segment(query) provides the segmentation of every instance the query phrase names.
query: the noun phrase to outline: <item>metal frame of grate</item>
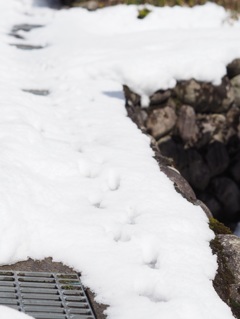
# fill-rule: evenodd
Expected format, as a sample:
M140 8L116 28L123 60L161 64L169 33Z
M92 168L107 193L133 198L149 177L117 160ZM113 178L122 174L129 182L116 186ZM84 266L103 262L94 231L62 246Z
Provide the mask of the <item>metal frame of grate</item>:
M0 305L4 305L15 309L25 313L37 319L95 319L95 317L81 282L78 274L74 273L69 274L37 272L28 272L0 271Z

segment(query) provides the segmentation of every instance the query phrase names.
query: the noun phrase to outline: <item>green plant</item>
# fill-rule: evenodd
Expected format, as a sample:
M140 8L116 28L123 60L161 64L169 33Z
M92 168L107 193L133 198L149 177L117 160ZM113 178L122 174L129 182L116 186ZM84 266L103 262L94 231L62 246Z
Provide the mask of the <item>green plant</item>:
M136 18L141 19L143 19L152 11L150 10L149 9L145 7L145 8L138 10L138 17Z

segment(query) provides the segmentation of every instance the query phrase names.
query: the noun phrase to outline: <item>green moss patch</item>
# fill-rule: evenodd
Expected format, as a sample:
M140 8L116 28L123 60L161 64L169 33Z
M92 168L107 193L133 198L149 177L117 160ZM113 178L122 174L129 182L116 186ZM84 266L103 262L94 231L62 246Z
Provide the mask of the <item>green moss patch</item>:
M212 231L216 234L214 235L223 234L232 234L231 230L226 226L222 223L218 221L218 220L214 218L210 218L209 221L209 226Z
M146 8L142 8L144 9L138 10L138 17L136 18L141 19L143 19L152 11Z

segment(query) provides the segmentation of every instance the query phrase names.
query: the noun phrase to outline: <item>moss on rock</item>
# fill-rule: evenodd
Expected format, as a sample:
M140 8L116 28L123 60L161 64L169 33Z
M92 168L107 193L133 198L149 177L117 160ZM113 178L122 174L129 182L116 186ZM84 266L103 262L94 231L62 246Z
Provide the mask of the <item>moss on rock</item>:
M220 222L216 219L212 217L210 218L209 219L209 226L212 231L216 234L214 235L223 234L232 234L231 230L226 226L222 223Z

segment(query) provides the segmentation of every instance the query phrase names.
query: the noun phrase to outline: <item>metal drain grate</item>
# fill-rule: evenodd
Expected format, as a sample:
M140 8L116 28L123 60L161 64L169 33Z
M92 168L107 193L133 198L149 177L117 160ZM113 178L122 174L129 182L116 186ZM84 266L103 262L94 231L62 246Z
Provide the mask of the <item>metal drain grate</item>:
M78 275L74 273L67 274L32 272L22 272L0 271L0 305L8 306L28 314L37 319L95 319L94 315Z

